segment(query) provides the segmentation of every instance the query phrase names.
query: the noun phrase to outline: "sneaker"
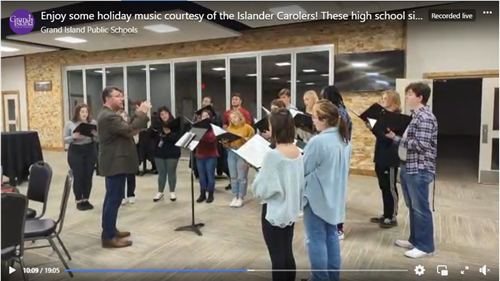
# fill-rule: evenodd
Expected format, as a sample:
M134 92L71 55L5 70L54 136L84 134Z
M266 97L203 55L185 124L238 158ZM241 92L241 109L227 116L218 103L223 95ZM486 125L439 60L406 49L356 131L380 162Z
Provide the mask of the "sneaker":
M244 201L241 199L237 199L233 207L238 208L242 207L244 205Z
M396 246L407 249L413 249L414 247L409 241L405 240L396 240L395 243Z
M235 207L236 204L238 199L236 197L234 198L233 198L229 205L231 207Z
M171 192L170 195L170 201L176 201L177 199L175 192Z
M370 222L375 223L379 223L383 222L384 218L384 217L385 216L381 215L377 217L374 217L370 218Z
M416 248L414 248L412 249L407 251L403 254L407 257L415 259L432 256L434 254L432 253L427 253L420 250Z
M128 203L128 198L123 198L122 201L123 202L120 204L125 205Z
M94 209L94 207L89 201L85 201L81 203L83 204L85 210L90 210Z
M136 200L135 197L129 197L128 200L129 205L130 204L134 204Z
M160 192L157 193L157 194L153 199L154 202L157 202L163 199L164 199L164 194Z
M398 225L397 220L393 219L390 219L386 218L382 220L379 225L382 228L390 228L394 227Z
M338 232L339 240L344 240L345 236L345 235L343 230L339 230Z
M299 218L303 218L303 211L300 211L298 216Z

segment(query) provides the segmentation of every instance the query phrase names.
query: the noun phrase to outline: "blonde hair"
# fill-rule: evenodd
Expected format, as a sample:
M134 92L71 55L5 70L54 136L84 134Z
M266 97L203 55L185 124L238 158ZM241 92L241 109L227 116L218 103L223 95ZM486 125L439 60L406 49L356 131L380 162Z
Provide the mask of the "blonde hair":
M309 97L312 102L313 103L305 108L306 113L312 113L314 104L316 104L317 103L319 99L317 94L314 90L310 90L306 92L305 92L303 96L304 97Z
M236 110L232 110L230 114L230 116L233 115L237 117L240 121L238 124L235 125L239 126L242 125L246 123L246 120L243 114L237 109Z
M389 100L391 105L394 109L395 110L400 111L401 109L401 99L399 93L394 90L387 90L382 92L382 95L386 95L386 99Z
M339 108L326 99L322 99L315 103L313 107L313 114L315 114L318 120L325 122L328 127L334 127L339 126L339 132L344 142L348 143L348 131L346 122L340 115Z

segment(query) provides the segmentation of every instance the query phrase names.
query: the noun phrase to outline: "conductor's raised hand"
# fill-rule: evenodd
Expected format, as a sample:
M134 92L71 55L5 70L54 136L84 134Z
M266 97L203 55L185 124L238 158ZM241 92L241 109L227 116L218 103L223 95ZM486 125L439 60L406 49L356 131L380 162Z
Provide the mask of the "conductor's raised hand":
M151 103L147 101L145 101L141 103L138 109L138 111L142 112L146 114L149 112L152 107Z

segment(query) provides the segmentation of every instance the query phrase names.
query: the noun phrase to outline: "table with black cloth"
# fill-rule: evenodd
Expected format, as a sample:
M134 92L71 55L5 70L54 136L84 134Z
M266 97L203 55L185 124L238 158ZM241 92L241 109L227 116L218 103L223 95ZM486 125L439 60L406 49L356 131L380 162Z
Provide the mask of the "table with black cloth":
M7 132L1 134L1 148L2 152L1 159L1 165L3 169L3 175L9 178L9 184L12 186L16 186L27 180L29 175L29 169L31 165L39 161L43 161L43 155L38 134L36 131L24 131L20 132Z

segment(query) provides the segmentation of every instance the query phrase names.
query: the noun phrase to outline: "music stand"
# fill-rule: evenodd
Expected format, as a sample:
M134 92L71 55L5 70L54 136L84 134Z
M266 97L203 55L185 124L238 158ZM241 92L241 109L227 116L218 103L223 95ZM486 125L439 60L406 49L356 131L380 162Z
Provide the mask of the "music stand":
M199 142L204 135L208 130L203 128L193 128L184 134L175 145L181 148L189 150L191 163L194 163L194 152ZM194 184L194 167L192 167L190 175L191 181L191 224L186 226L182 226L175 229L175 231L190 231L195 232L199 236L203 236L202 231L201 233L200 228L206 225L203 223L196 223L195 218L195 207Z

